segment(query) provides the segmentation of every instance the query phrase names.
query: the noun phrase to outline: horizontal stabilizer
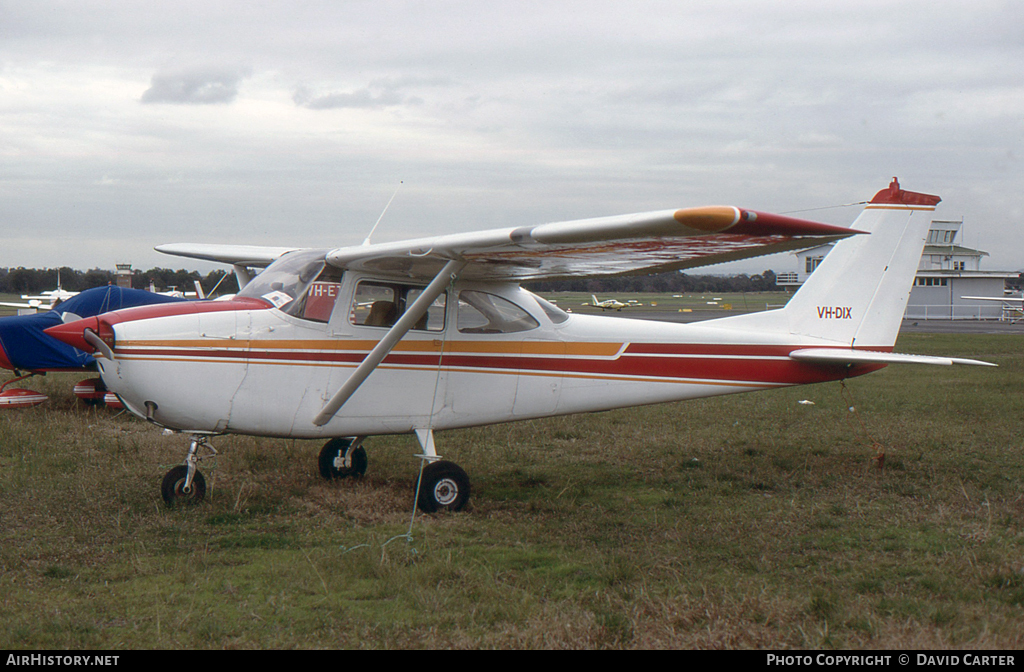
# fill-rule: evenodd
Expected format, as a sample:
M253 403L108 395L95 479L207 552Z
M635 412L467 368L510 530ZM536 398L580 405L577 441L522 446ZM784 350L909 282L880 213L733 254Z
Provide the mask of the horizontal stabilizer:
M954 364L988 366L998 366L994 364L970 359L904 354L875 351L846 349L842 348L811 348L793 351L789 353L790 358L801 361L824 363L857 364L883 364L906 363L940 365L950 366Z

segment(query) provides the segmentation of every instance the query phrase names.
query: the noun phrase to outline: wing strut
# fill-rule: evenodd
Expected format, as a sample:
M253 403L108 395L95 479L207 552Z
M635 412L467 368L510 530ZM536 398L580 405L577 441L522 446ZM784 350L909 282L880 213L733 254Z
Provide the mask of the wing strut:
M233 268L240 291L251 281L252 275L246 267L245 265L239 264L233 264Z
M324 407L313 421L315 425L322 426L328 423L364 381L389 353L401 339L426 313L433 302L442 294L449 283L456 278L468 262L461 260L450 260L422 293L404 313L372 350Z

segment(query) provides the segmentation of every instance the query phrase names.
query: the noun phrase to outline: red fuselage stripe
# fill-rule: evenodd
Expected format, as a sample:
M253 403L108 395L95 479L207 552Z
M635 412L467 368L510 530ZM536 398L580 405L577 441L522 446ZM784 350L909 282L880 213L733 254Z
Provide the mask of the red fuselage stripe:
M442 368L450 370L467 370L554 376L592 375L602 377L639 377L655 379L718 380L778 384L796 384L820 382L859 375L878 369L884 365L871 364L848 367L843 364L827 364L799 362L787 358L788 352L797 348L793 346L764 347L752 346L728 346L729 350L740 347L743 353L704 355L688 353L684 355L631 356L633 345L626 354L614 359L505 355L499 356L485 355L445 354L440 361ZM325 351L305 352L269 350L180 348L149 348L137 346L118 350L118 355L128 359L198 359L212 361L323 366L355 366L365 358L366 352ZM438 367L439 353L392 353L383 362L384 366ZM644 344L638 349L671 347L699 350L709 348L723 354L724 346L662 346Z

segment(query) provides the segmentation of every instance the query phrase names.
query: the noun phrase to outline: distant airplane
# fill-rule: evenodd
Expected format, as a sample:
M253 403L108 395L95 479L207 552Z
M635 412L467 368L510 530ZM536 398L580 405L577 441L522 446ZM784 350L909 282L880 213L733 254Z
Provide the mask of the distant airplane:
M17 377L0 386L0 409L32 406L46 401L46 396L34 391L8 387L14 383L39 374L60 371L88 371L97 369L92 356L45 334L47 328L76 321L113 310L137 306L180 301L174 298L139 290L121 288L114 286L104 286L83 291L44 312L26 315L0 317L0 368L14 371ZM103 402L105 390L98 377L78 384L75 389L76 396L87 401Z
M151 280L148 291L149 292L165 296L187 299L205 299L206 296L199 281L197 279L194 283L196 290L195 292L187 292L177 289L177 287L172 285L167 290L161 291L157 291L154 283Z
M1024 305L1024 296L1008 296L996 297L974 296L961 296L961 299L970 300L997 301L1011 304Z
M240 276L256 264L267 267L230 300L120 310L48 329L47 334L94 354L103 380L133 414L163 428L191 434L187 457L165 475L160 491L167 504L201 502L206 491L199 461L215 454L209 437L225 433L326 440L317 463L325 479L362 474L368 465L363 441L373 435L413 433L423 451L417 503L422 511L459 510L469 501L470 481L464 469L436 454L434 434L442 430L839 380L865 374L895 363L985 364L974 360L893 352L937 196L905 191L894 181L875 195L850 229L727 206L678 209L328 249L295 249L176 244L156 248L163 252L232 264ZM841 240L784 308L687 324L568 314L519 286L521 282L557 278L666 272L822 244L822 240ZM374 301L366 317L352 308L363 301Z
M996 297L974 296L961 296L961 299L969 300L990 301L997 301L1003 303L1004 316L1007 311L1015 311L1024 314L1024 296L1008 296Z
M624 303L614 299L608 299L601 301L597 299L596 295L592 295L592 302L581 304L587 306L598 307L602 309L602 311L613 309L619 311L624 308L635 304L631 303Z
M40 295L20 295L26 303L10 302L0 302L0 306L14 307L19 309L46 310L50 310L62 302L79 294L80 292L64 290L61 285L60 272L58 268L57 277L57 288L54 290L41 291Z

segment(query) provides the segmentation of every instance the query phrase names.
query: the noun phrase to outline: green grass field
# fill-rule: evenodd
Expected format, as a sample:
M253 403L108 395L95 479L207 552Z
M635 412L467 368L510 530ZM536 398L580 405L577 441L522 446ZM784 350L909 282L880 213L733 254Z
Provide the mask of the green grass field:
M439 452L468 470L474 489L470 511L418 517L410 524L418 447L410 436L368 439L369 471L363 479L326 484L316 472L317 443L232 436L213 441L223 456L207 473L207 502L195 508L167 510L159 496L160 478L184 456L187 437L171 436L128 416L78 405L70 390L81 375L51 375L24 385L52 395L46 406L0 413L0 648L200 648L381 647L1020 648L1024 643L1024 434L1024 344L1018 336L906 335L897 351L975 357L998 363L1000 368L895 366L841 385L828 384L438 434Z

